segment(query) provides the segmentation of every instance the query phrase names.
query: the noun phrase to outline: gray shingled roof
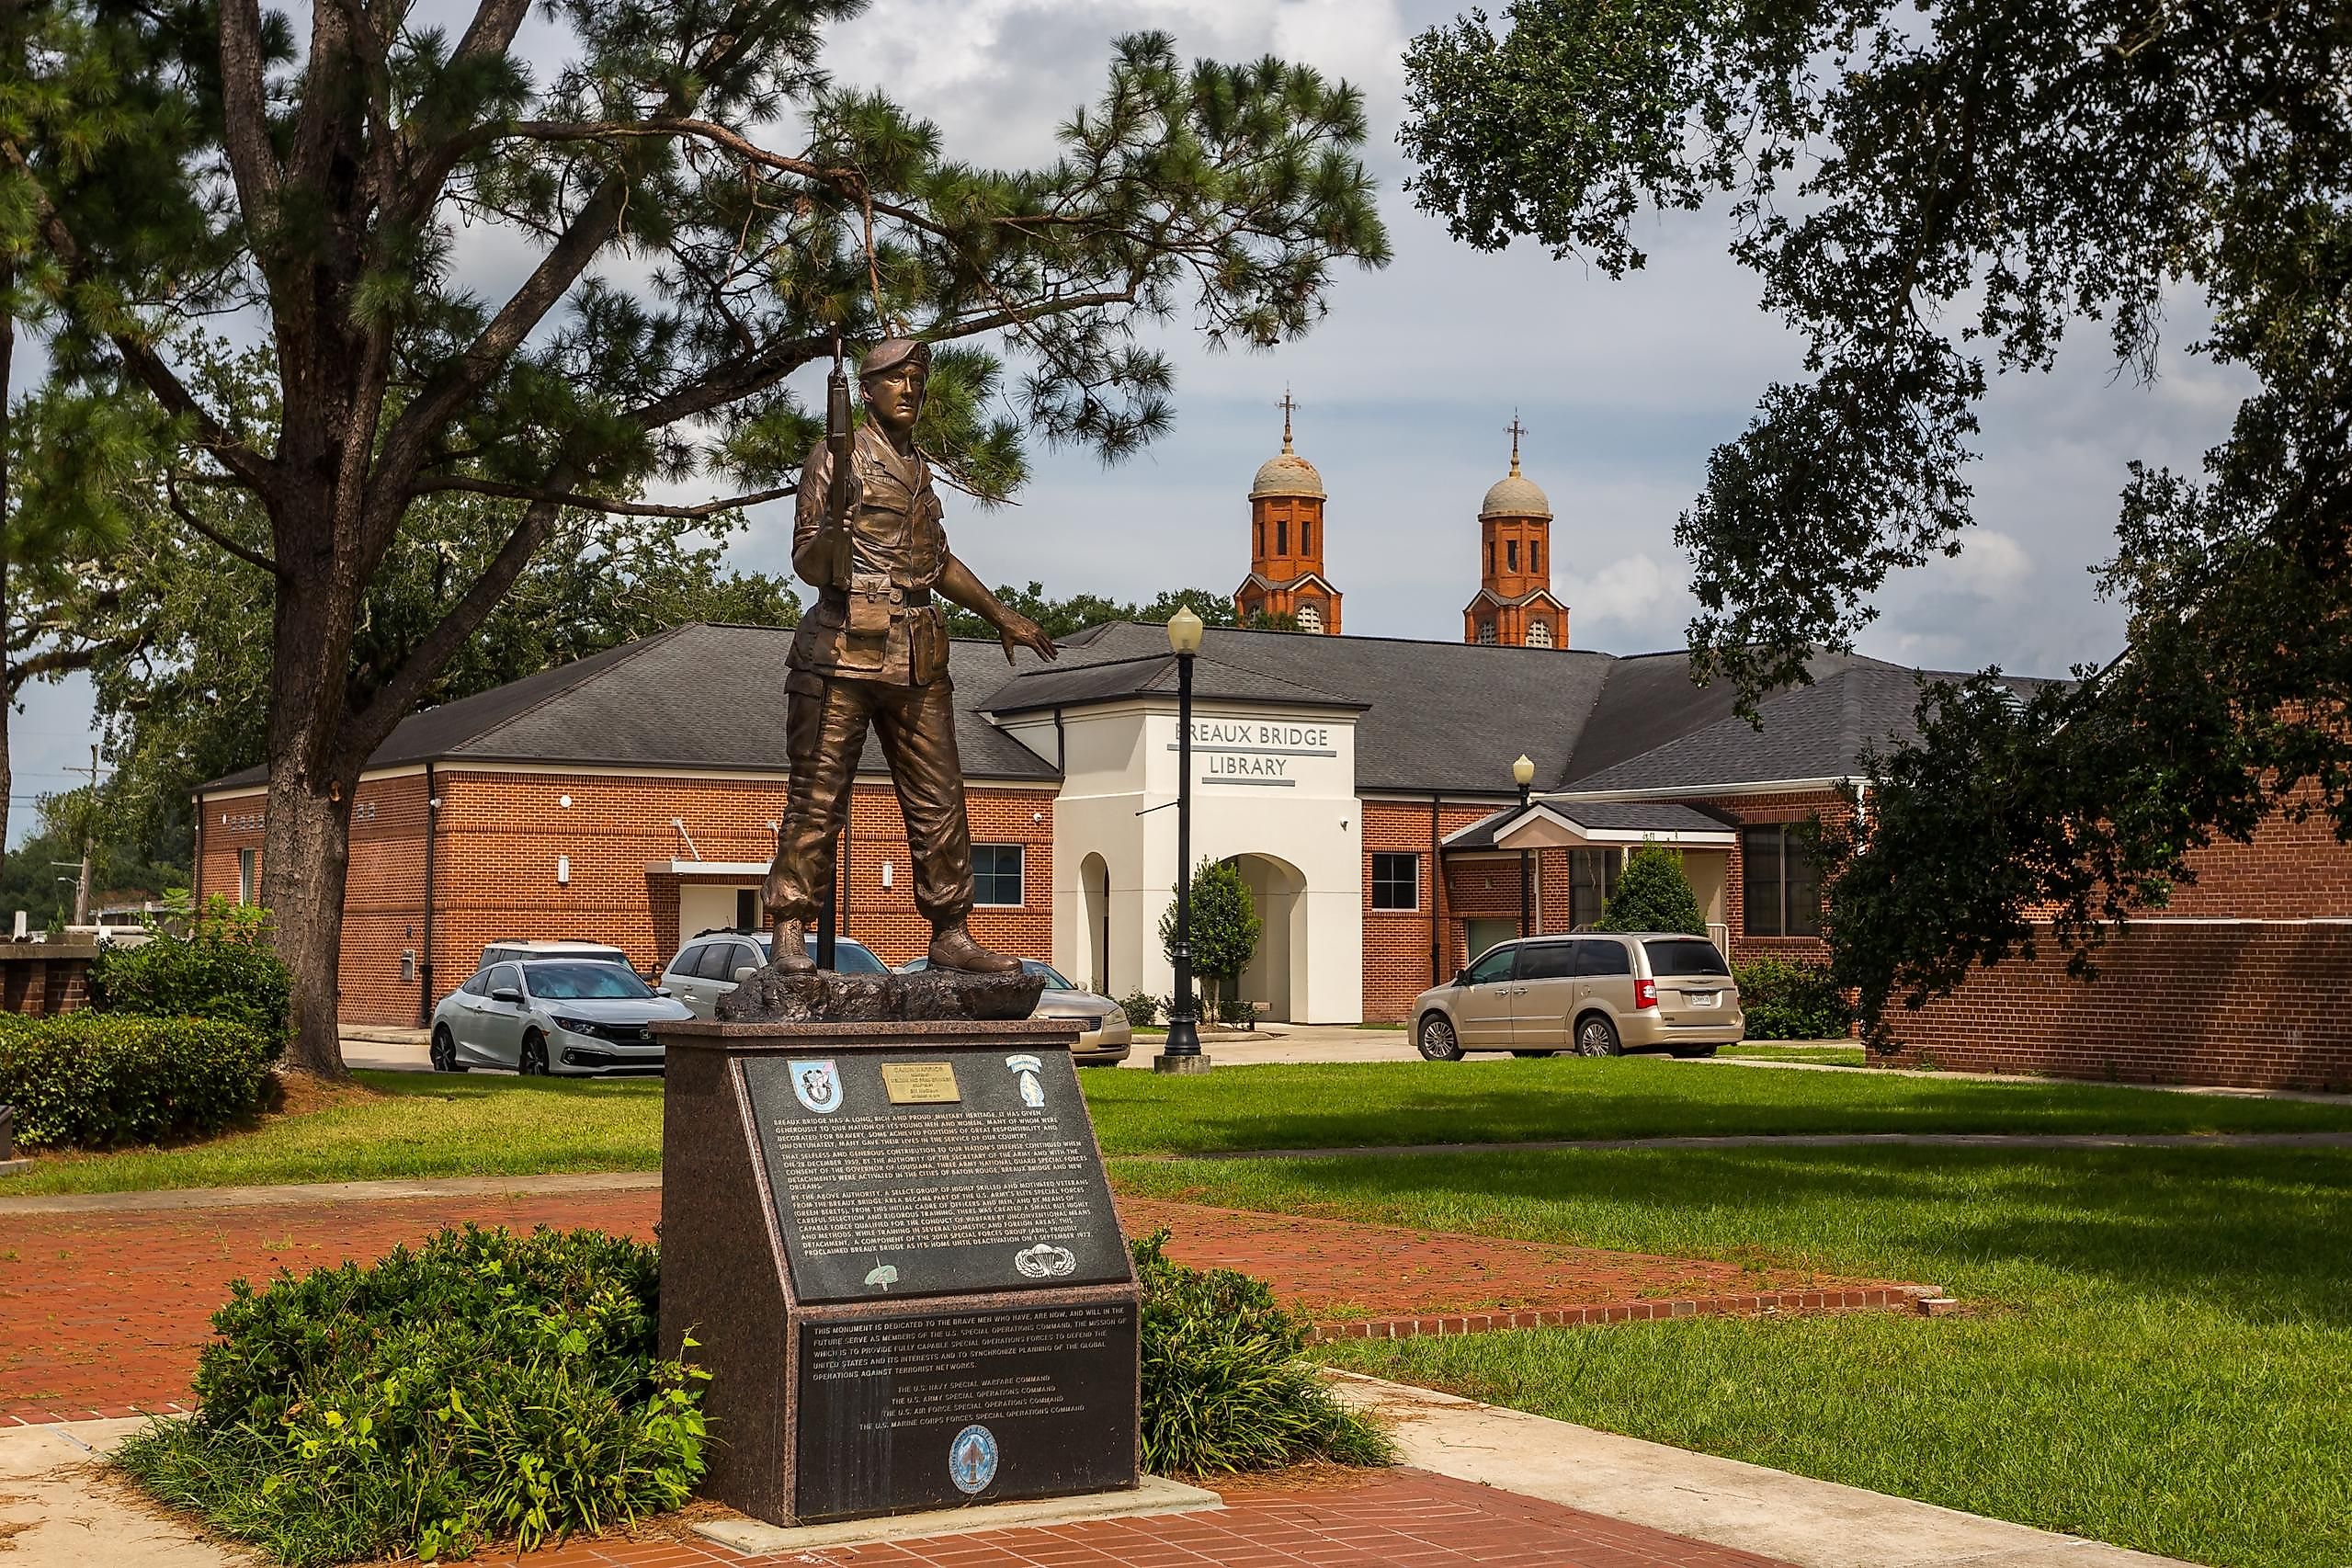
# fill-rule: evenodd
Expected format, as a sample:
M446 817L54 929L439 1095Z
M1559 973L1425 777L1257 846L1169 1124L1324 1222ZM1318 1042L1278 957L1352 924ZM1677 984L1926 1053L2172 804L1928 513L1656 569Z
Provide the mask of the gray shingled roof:
M789 630L695 623L414 715L401 723L369 760L370 768L433 762L517 762L783 772L787 766L783 670L793 633ZM950 643L950 675L955 684L960 751L968 775L998 779L1053 780L1058 770L989 722L978 707L1010 674L999 643L959 640ZM207 790L263 782L266 771L256 767L215 781ZM886 768L879 745L870 736L859 767L872 773Z
M1760 733L1733 714L1728 687L1693 687L1682 653L1621 658L1593 651L1503 648L1434 642L1210 629L1196 668L1196 691L1204 701L1273 702L1356 710L1357 786L1363 792L1512 797L1511 762L1523 752L1536 761L1539 793L1660 790L1849 776L1867 744L1912 733L1918 673L1857 655L1823 656L1812 665L1816 684L1767 699ZM471 761L781 772L787 766L782 673L792 632L778 629L696 623L411 716L370 758L370 767ZM1023 651L1009 668L996 642L950 643L964 770L974 778L1051 781L1058 770L994 726L989 716L1174 692L1176 676L1163 626L1116 622L1063 639L1062 659L1050 665ZM262 782L258 767L213 781L206 790ZM860 769L881 772L880 747L869 740Z
M1164 652L1149 655L1034 665L1002 686L983 706L990 712L1004 715L1143 695L1170 696L1178 692L1177 658L1164 648ZM1234 665L1205 654L1196 657L1192 689L1200 700L1264 702L1361 710L1369 704L1261 671Z

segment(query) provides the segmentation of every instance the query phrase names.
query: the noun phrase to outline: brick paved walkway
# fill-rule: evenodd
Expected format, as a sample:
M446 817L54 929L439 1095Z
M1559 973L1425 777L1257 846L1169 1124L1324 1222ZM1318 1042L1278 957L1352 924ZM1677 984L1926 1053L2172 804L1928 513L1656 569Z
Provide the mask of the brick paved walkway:
M1123 1520L1114 1519L749 1558L693 1540L602 1540L499 1561L537 1568L781 1568L788 1564L826 1564L847 1568L1448 1568L1473 1564L1518 1568L1787 1568L1775 1561L1425 1471L1399 1470L1294 1484L1222 1486L1229 1506L1221 1510Z
M565 1195L470 1195L233 1210L171 1209L0 1215L0 1422L60 1420L176 1409L231 1279L373 1257L446 1223L595 1225L651 1239L661 1195L645 1190ZM1335 1335L1393 1335L1723 1312L1907 1307L1920 1289L1676 1259L1124 1199L1120 1217L1131 1234L1171 1226L1171 1256L1193 1265L1236 1267L1271 1280L1281 1297Z

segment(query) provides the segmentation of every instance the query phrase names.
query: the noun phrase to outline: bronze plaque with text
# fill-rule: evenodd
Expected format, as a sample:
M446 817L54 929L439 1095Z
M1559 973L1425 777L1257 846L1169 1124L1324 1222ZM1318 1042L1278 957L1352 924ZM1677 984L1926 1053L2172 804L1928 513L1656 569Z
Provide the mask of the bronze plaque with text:
M811 1303L1124 1282L1130 1278L1125 1248L1074 1068L1066 1051L973 1051L941 1060L937 1052L762 1056L745 1061L744 1072L797 1298ZM921 1070L893 1085L893 1068Z

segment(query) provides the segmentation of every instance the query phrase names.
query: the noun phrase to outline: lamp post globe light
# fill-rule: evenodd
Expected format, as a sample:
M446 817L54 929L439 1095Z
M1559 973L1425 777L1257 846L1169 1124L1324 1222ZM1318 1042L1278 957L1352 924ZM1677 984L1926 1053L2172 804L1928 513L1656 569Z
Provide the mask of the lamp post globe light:
M1183 606L1166 624L1170 646L1177 660L1179 705L1176 910L1175 963L1175 991L1163 1052L1153 1061L1155 1073L1192 1074L1209 1071L1210 1060L1201 1051L1196 1020L1190 937L1190 850L1192 696L1192 665L1203 641L1203 623L1188 606Z
M1520 888L1519 934L1524 938L1531 934L1531 865L1529 852L1523 848L1519 853ZM1512 775L1518 790L1521 812L1525 812L1529 806L1535 764L1523 753L1512 765Z

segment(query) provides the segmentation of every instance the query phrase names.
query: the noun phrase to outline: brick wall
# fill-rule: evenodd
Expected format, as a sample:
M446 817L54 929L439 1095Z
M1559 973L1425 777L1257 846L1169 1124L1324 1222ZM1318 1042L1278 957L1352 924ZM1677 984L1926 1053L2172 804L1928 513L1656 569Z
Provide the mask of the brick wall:
M94 943L0 943L0 1011L28 1015L48 1015L77 1010L88 1004L88 974L98 950Z
M1971 975L1957 992L1914 1013L1895 1010L1891 1020L1901 1045L1897 1063L2133 1082L2185 1083L2250 1087L2352 1090L2352 1015L2343 1002L2352 976L2352 923L2153 919L2134 923L2101 949L2098 978L2087 983L2067 976L2062 957L2044 926L2036 960L2012 960Z
M1430 984L1431 919L1438 923L1440 979L1450 976L1460 964L1461 935L1460 922L1449 905L1448 876L1437 874L1431 863L1430 805L1426 802L1363 801L1363 1018L1368 1022L1400 1021L1413 999ZM1414 853L1421 858L1420 908L1410 912L1372 909L1371 856L1375 851ZM1494 805L1447 805L1438 809L1437 838L1460 830L1493 813Z

